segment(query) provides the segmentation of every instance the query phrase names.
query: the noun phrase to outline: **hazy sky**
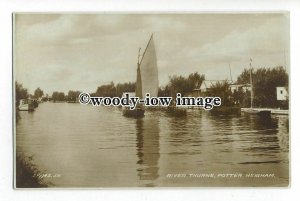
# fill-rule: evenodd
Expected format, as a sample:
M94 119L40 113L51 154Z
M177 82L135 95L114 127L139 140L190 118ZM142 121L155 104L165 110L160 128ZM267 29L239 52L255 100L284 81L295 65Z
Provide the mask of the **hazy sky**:
M151 14L147 15L141 14L88 14L19 14L15 15L15 44L14 48L15 74L15 79L32 93L38 86L51 96L53 91L61 91L78 90L88 92L94 92L99 85L112 82L119 83L130 81L134 82L136 78L136 68L138 50L140 46L143 52L152 32L154 36L154 41L156 48L159 79L160 85L165 85L168 81L168 75L187 75L196 71L205 75L206 79L214 80L219 79L230 79L229 61L231 66L233 81L245 68L249 68L249 57L253 60L252 67L272 67L280 65L289 67L289 15L285 14L161 14Z

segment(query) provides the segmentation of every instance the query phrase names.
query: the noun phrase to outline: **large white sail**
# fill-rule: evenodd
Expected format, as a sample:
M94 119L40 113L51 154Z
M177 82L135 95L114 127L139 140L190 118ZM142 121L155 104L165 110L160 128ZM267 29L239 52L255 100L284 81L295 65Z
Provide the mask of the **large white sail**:
M157 96L158 94L158 84L159 86L158 80L158 76L157 61L155 48L153 39L153 35L152 35L148 43L141 60L140 63L141 82L142 84L142 94L144 99L146 94L146 93L150 93L151 97Z

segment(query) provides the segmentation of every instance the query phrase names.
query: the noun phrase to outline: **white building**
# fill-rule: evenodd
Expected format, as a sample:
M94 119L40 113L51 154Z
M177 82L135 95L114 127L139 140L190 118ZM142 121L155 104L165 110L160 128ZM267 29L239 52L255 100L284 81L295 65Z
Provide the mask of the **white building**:
M229 86L232 93L236 92L234 91L239 91L239 89L242 89L243 92L250 91L251 91L251 85L249 84L230 84Z
M288 91L287 93L286 87L276 87L277 95L277 100L287 100L288 96Z

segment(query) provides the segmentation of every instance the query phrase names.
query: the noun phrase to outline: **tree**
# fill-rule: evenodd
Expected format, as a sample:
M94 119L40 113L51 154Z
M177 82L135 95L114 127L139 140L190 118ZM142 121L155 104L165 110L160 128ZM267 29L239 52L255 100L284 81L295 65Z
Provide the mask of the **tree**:
M169 85L164 86L166 87L159 87L158 92L158 97L170 97L171 95L171 91Z
M250 107L250 91L248 90L244 91L242 87L239 87L238 90L234 91L232 94L233 101L235 104L236 105L242 107Z
M233 106L234 104L233 98L232 97L232 93L229 87L229 85L228 81L219 82L219 81L217 82L211 86L210 90L207 92L207 96L216 97L220 97L222 100L222 106Z
M196 72L191 74L186 78L182 76L176 76L176 75L169 77L169 82L168 86L170 90L170 94L174 97L176 94L177 93L181 93L182 97L183 96L189 93L193 92L193 90L200 87L202 83L205 79L205 76L203 75L198 74L198 72Z
M16 107L18 106L21 99L27 99L29 95L28 94L28 90L25 88L23 88L22 84L21 84L17 82L15 82L15 95Z
M73 91L71 90L68 92L67 99L69 102L75 102L77 99L80 93L80 91Z
M43 90L42 90L38 87L34 92L34 98L38 98L37 99L43 96L44 94Z
M52 99L54 102L59 101L65 101L65 94L63 92L59 92L55 91L54 93L53 91L52 98Z
M65 101L65 94L63 92L59 92L58 95L58 100L61 101Z
M277 66L279 67L271 68L259 68L255 70L252 70L252 74L253 90L254 97L253 101L255 107L277 107L279 106L279 102L277 101L276 92L276 87L280 86L284 86L288 87L288 76L285 70L282 66ZM244 70L240 76L238 77L237 81L239 84L243 84L250 83L250 70L248 69L244 69Z
M202 83L205 79L205 76L203 75L201 75L197 72L190 74L187 79L188 84L190 89L199 89L201 87Z
M127 84L127 82L123 84L118 84L116 87L117 94L120 98L124 92L135 92L136 83L134 82L128 82Z
M171 96L174 97L176 96L176 93L181 93L181 94L183 97L185 93L189 91L189 89L185 78L182 76L173 75L172 77L169 77L169 85L171 93Z
M109 83L111 84L105 85L101 85L101 86L97 88L96 93L97 96L108 97L112 97L116 96L116 87L114 86L114 82Z
M98 87L95 93L93 93L95 96L112 97L116 96L121 97L124 92L134 92L135 90L135 83L130 82L122 83L118 83L115 87L115 85L112 81L110 84L106 85L102 85Z

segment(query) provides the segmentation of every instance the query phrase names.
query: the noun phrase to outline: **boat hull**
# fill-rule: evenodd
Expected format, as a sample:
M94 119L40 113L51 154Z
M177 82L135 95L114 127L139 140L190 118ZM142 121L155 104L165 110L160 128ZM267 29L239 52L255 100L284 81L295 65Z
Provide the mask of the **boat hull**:
M33 111L34 110L34 106L29 104L23 104L25 105L20 105L18 109L20 110L18 111Z
M124 108L122 112L123 114L123 116L136 118L143 117L144 117L145 110L140 108L137 108L133 110L131 110L128 108Z
M33 111L35 108L34 103L33 105L33 100L29 99L21 99L19 104L18 109L20 111Z
M241 111L245 113L254 114L262 113L264 111L268 111L264 113L268 113L270 112L271 114L278 115L289 115L289 110L276 109L270 108L241 108Z
M262 116L269 116L271 115L271 111L266 109L262 109L248 108L242 108L242 110L244 113L257 115Z

